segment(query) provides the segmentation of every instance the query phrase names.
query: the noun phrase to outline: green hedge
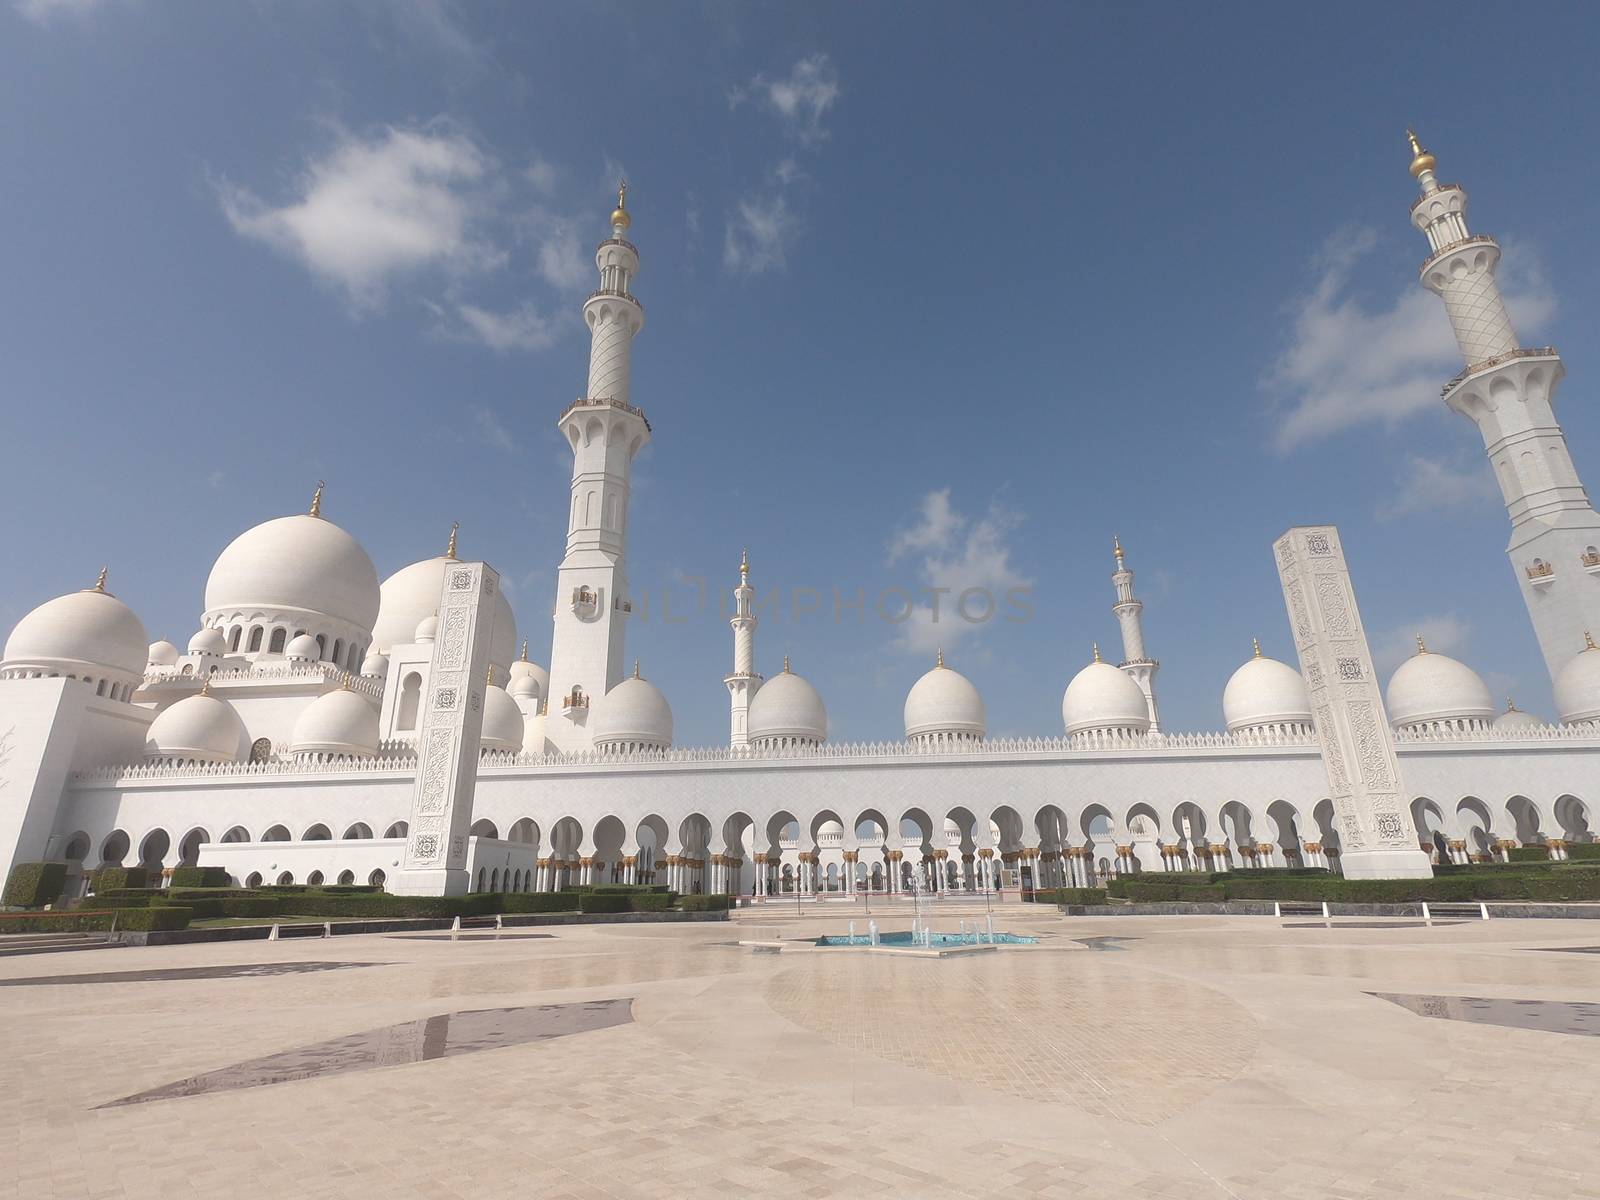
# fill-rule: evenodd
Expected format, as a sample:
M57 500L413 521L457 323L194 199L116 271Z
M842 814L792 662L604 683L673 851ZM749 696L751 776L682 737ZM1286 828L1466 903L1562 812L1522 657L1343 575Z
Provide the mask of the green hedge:
M642 912L665 911L671 908L672 896L667 892L637 892L627 897L630 904L630 910L636 912Z
M707 894L705 895L685 895L679 898L678 905L682 911L729 911L734 905L734 898L726 894Z
M1138 903L1180 902L1205 903L1226 901L1230 894L1230 885L1221 883L1207 884L1203 883L1192 886L1161 882L1146 882L1136 879L1128 882L1121 894L1131 901Z
M1524 863L1549 862L1550 858L1548 848L1542 845L1529 845L1509 849L1508 854L1510 862L1514 864Z
M617 913L630 911L630 898L627 894L588 892L579 895L579 911L584 914Z
M60 899L66 881L66 865L61 862L17 863L12 869L6 882L0 902L7 906L27 908L41 908Z
M1080 888L1070 887L1040 890L1034 893L1034 902L1043 904L1102 905L1107 904L1107 892L1099 888Z
M169 888L224 888L229 886L231 879L228 868L217 866L185 866L176 868L172 872L169 883Z
M572 892L557 892L507 893L500 895L501 911L510 914L557 912L577 912L579 905L579 896Z
M245 918L262 918L279 916L284 910L281 899L250 895L193 899L185 895L174 899L193 910L193 919L198 920L224 917Z
M1588 860L1600 860L1600 842L1578 843L1568 842L1566 848L1566 852L1569 859L1577 861Z
M61 911L0 914L0 935L19 933L65 933L110 930L114 913L104 910L76 910L68 912Z
M109 890L133 888L144 888L149 886L148 871L143 867L106 866L99 869L93 876L93 889L96 894Z
M668 885L646 884L599 884L580 889L604 894L619 893L633 894L642 892L651 893L668 894L670 890Z
M500 911L501 894L496 893L480 893L451 897L396 896L385 893L361 894L330 894L315 892L290 892L277 898L284 914L321 918L431 918L490 915ZM275 888L262 890L271 894L289 890Z
M124 910L118 914L117 926L118 930L141 931L164 931L186 929L190 923L193 913L191 907L163 905L140 909Z

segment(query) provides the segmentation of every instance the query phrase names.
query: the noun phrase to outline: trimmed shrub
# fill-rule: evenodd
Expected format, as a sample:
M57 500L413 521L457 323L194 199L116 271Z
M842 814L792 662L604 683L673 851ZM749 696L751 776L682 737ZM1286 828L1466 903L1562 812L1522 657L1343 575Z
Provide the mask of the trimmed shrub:
M118 915L117 929L133 931L158 931L179 930L187 928L192 916L192 909L184 906L160 905L141 909L125 910Z
M319 885L308 890L333 895L344 895L375 894L380 893L383 889L377 885L341 885L336 884L332 885Z
M1060 905L1066 904L1075 905L1105 905L1108 901L1106 890L1098 888L1065 887L1042 891L1036 894L1036 902Z
M1542 845L1529 845L1512 848L1508 852L1509 861L1513 864L1536 863L1548 863L1550 859L1548 848Z
M47 932L52 933L64 933L102 931L110 929L114 914L105 910L76 910L68 912L61 911L0 914L0 934Z
M1228 898L1228 886L1222 883L1210 884L1200 883L1190 886L1164 882L1144 882L1136 879L1128 882L1122 893L1128 900L1138 903L1183 902L1221 902Z
M231 878L227 868L218 866L185 866L173 869L169 882L169 889L188 888L224 888L229 886Z
M557 892L507 893L500 895L501 911L508 914L559 912L578 912L578 897L575 892Z
M598 893L619 893L634 894L643 892L652 893L667 894L670 888L666 885L646 884L596 884L580 890L586 890Z
M478 893L453 897L396 896L384 893L349 895L333 895L273 888L262 890L278 903L282 914L319 918L440 918L488 915L500 911L501 894L496 893ZM271 893L288 892L279 898Z
M636 912L667 911L671 906L671 896L665 892L636 892L629 896L630 910Z
M627 894L587 892L579 895L579 911L585 914L630 912L630 898Z
M101 868L93 875L93 890L97 895L106 890L145 888L149 886L147 869L143 867L133 867L110 866Z
M1600 860L1600 842L1580 843L1569 842L1566 847L1566 852L1569 859L1574 860Z
M65 886L66 866L61 862L17 863L12 869L0 900L4 905L26 908L40 908L56 902L60 897Z
M725 894L708 894L704 895L685 895L679 898L678 907L683 911L727 911L733 907L734 901L732 896Z

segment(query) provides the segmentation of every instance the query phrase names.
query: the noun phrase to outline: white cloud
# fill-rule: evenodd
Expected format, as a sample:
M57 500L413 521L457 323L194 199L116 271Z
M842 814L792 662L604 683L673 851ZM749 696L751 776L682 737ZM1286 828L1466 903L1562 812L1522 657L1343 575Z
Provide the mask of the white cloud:
M537 262L539 274L552 286L562 289L572 289L594 279L594 264L586 253L580 241L575 221L553 219L543 222L543 229L539 236Z
M1405 457L1405 469L1400 484L1392 497L1377 508L1379 519L1387 520L1426 511L1458 509L1479 504L1497 496L1498 490L1489 467L1481 458L1433 458L1409 452Z
M791 209L785 196L776 192L739 201L725 228L723 263L728 270L748 274L758 274L786 268L788 250L800 227L800 221Z
M837 73L829 57L820 53L798 60L787 77L773 80L758 75L747 88L730 92L730 103L735 105L748 95L758 96L782 117L787 132L803 145L811 146L829 137L822 123L838 99L840 90Z
M1399 665L1417 652L1417 637L1422 636L1429 651L1458 656L1465 650L1471 630L1469 624L1454 612L1421 616L1375 635L1370 641L1375 668L1380 678L1386 680Z
M557 331L553 322L536 311L531 304L524 304L513 310L502 313L465 303L458 303L454 309L460 321L460 328L449 332L460 339L476 341L499 353L547 349L556 339Z
M534 190L543 195L550 195L555 189L560 177L560 169L554 164L536 155L524 170L524 175Z
M500 450L509 451L516 449L515 439L491 408L475 404L472 408L473 428L483 441Z
M388 128L369 140L343 133L331 151L309 163L296 183L294 200L274 208L245 189L224 183L218 186L224 214L237 233L260 241L303 263L316 276L339 287L358 310L380 306L394 277L430 268L465 274L501 264L505 256L482 237L478 226L485 210L484 184L495 163L471 139L444 126L429 128Z
M1009 588L1028 588L1033 581L1011 562L1010 533L1023 521L1021 514L994 501L980 517L962 513L951 505L949 487L925 494L912 521L889 539L889 562L916 557L918 574L924 589L943 589L936 599L926 591L909 618L897 626L895 645L900 650L926 656L941 648L948 648L1010 611L1005 595ZM963 592L978 588L993 601L973 596L963 617L958 605Z
M105 5L106 0L15 0L15 9L23 18L40 25L47 25L58 19L83 20Z
M1439 388L1462 363L1441 299L1412 282L1387 305L1373 308L1348 292L1353 267L1378 244L1372 229L1349 229L1332 235L1313 264L1319 275L1311 291L1297 301L1289 343L1268 372L1263 385L1283 398L1274 441L1284 451L1361 424L1378 421L1390 426L1439 402ZM1501 280L1509 310L1524 337L1549 319L1555 305L1529 256L1505 255L1507 268L1520 261L1522 270L1502 270Z

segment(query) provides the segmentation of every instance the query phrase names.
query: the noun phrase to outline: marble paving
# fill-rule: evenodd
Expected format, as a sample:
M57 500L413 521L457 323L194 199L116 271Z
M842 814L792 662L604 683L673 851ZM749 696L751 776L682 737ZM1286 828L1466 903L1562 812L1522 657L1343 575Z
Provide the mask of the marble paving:
M1566 953L1596 940L1589 922L1513 921L1301 927L1266 918L1076 918L1005 904L996 928L1041 937L1040 944L945 960L841 950L758 955L733 943L745 936L797 939L844 932L849 906L821 905L798 916L776 906L728 924L564 927L541 939L345 937L305 944L251 942L120 950L114 973L100 950L1 961L0 1005L0 1197L28 1200L178 1200L261 1194L308 1200L560 1200L581 1197L1227 1197L1298 1200L1600 1197L1594 1145L1600 1102L1600 1039L1588 1035L1600 987L1593 954ZM972 909L936 908L933 927L953 929ZM906 928L910 916L873 904L883 928Z

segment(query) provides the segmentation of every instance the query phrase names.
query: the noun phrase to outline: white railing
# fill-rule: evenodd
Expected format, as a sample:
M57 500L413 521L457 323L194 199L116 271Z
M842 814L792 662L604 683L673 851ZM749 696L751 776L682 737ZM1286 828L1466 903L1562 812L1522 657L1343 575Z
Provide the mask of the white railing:
M193 682L197 687L207 680L214 684L221 684L262 679L320 681L345 679L350 690L375 698L381 698L383 687L382 678L362 676L325 662L307 664L279 662L253 664L245 667L214 671L208 675L195 673L185 674L174 668L147 670L142 679L149 685L180 682Z

